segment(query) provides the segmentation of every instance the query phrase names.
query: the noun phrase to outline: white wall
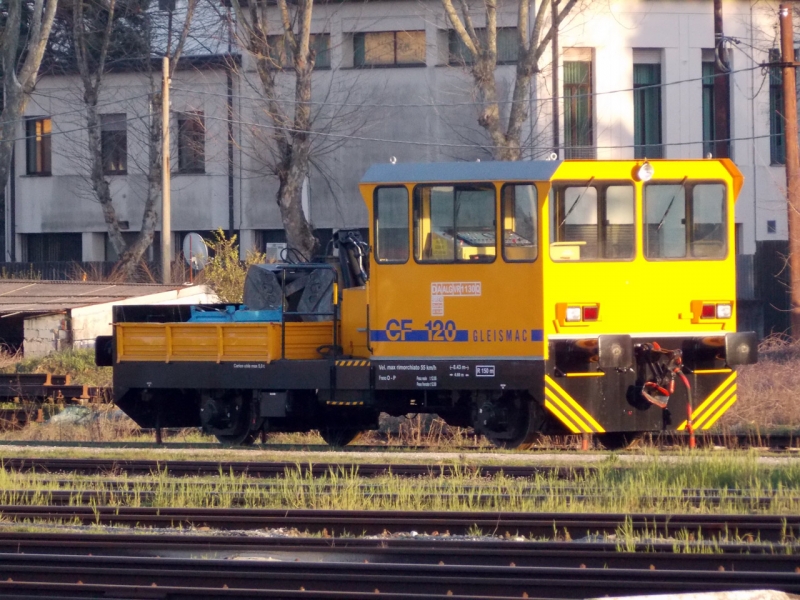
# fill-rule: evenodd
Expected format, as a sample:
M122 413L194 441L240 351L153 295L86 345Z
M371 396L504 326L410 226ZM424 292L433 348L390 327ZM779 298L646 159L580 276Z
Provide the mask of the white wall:
M122 305L138 305L209 304L219 302L218 297L205 286L191 286L144 296L135 297L117 301L71 309L62 314L36 316L25 319L24 330L24 353L26 357L43 356L58 350L69 348L93 348L96 336L112 334L112 307Z
M470 74L457 67L446 66L446 23L438 0L389 2L321 4L315 8L313 31L331 33L332 69L315 72L313 102L322 124L333 110L349 114L316 139L322 171L314 170L310 178L310 221L319 228L366 227L366 213L356 185L369 164L395 157L402 162L488 159L488 152L478 146L488 140L476 121L477 112ZM712 3L683 0L613 0L587 3L561 27L560 46L593 48L597 158L617 159L633 157L632 65L634 49L656 49L662 58L663 139L667 158L698 158L702 156L701 63L703 50L714 47ZM775 46L776 5L726 0L723 5L725 34L741 41L732 46L732 119L733 157L747 179L736 209L736 220L744 225L743 252L754 253L756 240L787 238L783 167L769 165L769 84L758 64L767 61L767 50ZM180 231L228 228L225 72L218 70L178 71L173 82L173 111L203 110L207 118L206 175L176 175L173 179L173 229ZM17 177L17 233L72 231L104 233L103 218L79 165L84 134L64 132L80 128L78 113L54 117L53 177ZM244 242L254 242L256 230L283 229L275 199L278 184L269 172L264 139L273 132L264 114L259 81L246 55L242 72L235 77L234 229L246 230ZM354 69L348 33L386 30L424 29L428 40L426 67ZM139 122L131 122L129 137L129 176L110 176L118 214L136 231L139 227L146 190L144 168L146 153ZM541 158L550 154L550 55L545 53L532 100L533 122L526 125L527 157ZM104 112L123 111L132 115L147 115L145 80L134 74L111 74L103 96ZM77 79L66 77L42 77L27 115L60 115L77 107ZM498 91L507 100L515 67L503 66L498 69ZM500 8L499 25L511 25L516 20L512 4ZM25 173L24 144L18 143L17 173ZM777 233L767 234L766 220L777 220ZM291 76L279 75L281 83L291 88Z

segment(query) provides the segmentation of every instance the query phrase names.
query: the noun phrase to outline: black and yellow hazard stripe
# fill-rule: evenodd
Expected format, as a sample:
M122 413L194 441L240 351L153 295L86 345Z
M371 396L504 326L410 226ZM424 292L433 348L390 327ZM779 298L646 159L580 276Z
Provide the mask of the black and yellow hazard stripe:
M344 402L332 401L326 401L326 405L337 406L363 406L365 402L361 401Z
M732 372L721 385L716 388L702 403L693 410L692 414L693 428L707 430L737 401L737 393L736 372ZM676 428L681 432L687 428L688 422L685 421Z
M362 367L369 366L370 362L369 360L336 360L335 362L336 366L341 367Z
M605 432L604 428L572 397L557 383L550 376L545 375L545 399L544 406L573 433L601 433Z

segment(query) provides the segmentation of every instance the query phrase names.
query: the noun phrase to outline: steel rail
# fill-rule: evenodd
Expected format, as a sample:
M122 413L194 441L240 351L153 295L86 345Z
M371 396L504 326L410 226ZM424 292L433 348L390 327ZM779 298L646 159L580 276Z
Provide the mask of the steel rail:
M667 593L753 589L775 589L791 593L800 592L800 574L783 572L637 569L533 567L472 565L369 563L301 562L105 556L79 556L60 554L7 554L0 554L0 573L14 581L116 585L120 584L155 587L191 585L207 589L232 588L334 591L441 595L452 594L510 597L542 596L564 598L581 598L606 595L623 595L647 589Z
M554 513L418 511L278 509L169 508L90 506L30 506L0 505L0 518L15 521L73 523L138 527L184 527L241 530L288 528L337 536L380 534L386 532L401 532L469 534L479 530L483 535L518 536L548 539L555 537L575 539L594 534L615 534L620 530L633 531L650 536L694 535L698 539L728 538L777 542L791 541L800 536L800 515L640 514Z
M615 568L683 570L794 572L800 567L800 547L740 544L707 545L695 543L677 551L671 543L636 544L623 550L617 544L606 542L528 542L453 539L353 538L320 538L184 535L117 534L109 535L52 533L1 532L0 537L0 553L51 554L56 547L60 554L104 556L160 556L231 559L236 558L294 561L361 562L402 564L512 566L521 567L530 566L572 568Z
M566 478L596 472L597 467L575 466L540 466L478 465L474 466L429 464L353 463L321 462L312 464L297 462L201 461L112 459L30 458L7 457L0 459L0 467L9 470L23 472L71 473L78 474L101 474L120 473L149 475L155 473L167 474L173 476L244 475L255 478L273 478L282 477L288 472L297 472L304 476L319 476L329 474L353 473L363 477L391 475L408 477L423 476L445 476L467 473L473 473L485 476L504 474L510 477L531 477L537 475L544 475Z
M109 584L57 583L0 581L0 597L11 597L15 600L40 600L44 598L62 600L95 600L99 598L165 600L228 600L232 599L325 600L376 600L376 593L299 590L284 590L241 588L204 588L193 586L144 586ZM413 594L405 593L380 593L379 600L425 600L431 598L445 598L449 600L512 600L498 596Z
M234 446L213 442L130 442L52 441L30 440L0 440L0 447L6 446L117 449L181 449L198 450L209 449L214 450L234 448L245 451L306 451L339 453L362 452L374 452L378 454L388 452L415 450L422 451L435 451L438 447L430 445L350 445L343 447L332 447L326 444L278 444L268 443L249 446ZM696 433L697 446L717 446L742 449L755 448L770 450L800 449L800 431L784 433ZM676 448L688 447L688 435L675 432L666 432L655 434L647 434L643 440L644 446L665 449ZM581 438L577 436L561 436L547 445L534 447L527 452L580 452ZM472 445L454 448L456 452L493 451L493 447Z

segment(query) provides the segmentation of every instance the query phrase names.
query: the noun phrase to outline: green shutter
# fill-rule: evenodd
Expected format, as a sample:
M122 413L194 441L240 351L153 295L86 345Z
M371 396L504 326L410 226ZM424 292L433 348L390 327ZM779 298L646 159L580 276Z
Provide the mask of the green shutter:
M365 33L356 33L353 38L354 60L354 66L359 67L364 66L365 62Z
M516 28L497 28L497 59L498 63L513 63L517 62L518 58L519 42Z
M594 147L592 103L592 63L585 61L565 61L563 65L564 75L564 104L565 158L594 158Z
M317 34L312 37L312 46L316 52L315 59L315 68L330 68L330 54L329 50L330 34Z
M661 122L661 64L633 64L634 93L634 158L663 158Z
M448 34L449 60L450 64L458 65L461 64L473 64L473 59L472 54L463 43L459 35L453 30L449 30Z
M713 144L714 136L714 62L702 62L702 105L703 147L703 157L714 152Z
M770 154L771 164L785 164L786 160L785 153L785 134L783 118L783 105L782 72L780 67L769 68L769 79L770 141ZM781 61L780 50L772 49L769 53L770 62L777 62Z

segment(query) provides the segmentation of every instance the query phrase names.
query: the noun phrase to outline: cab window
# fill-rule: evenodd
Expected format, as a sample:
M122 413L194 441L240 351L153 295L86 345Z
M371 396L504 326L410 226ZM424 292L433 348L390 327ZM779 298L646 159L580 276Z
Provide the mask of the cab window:
M382 187L375 190L374 205L375 233L375 256L377 261L383 263L403 263L408 260L409 252L409 201L407 188L402 187Z
M591 183L584 185L571 185L555 188L553 239L551 246L551 259L559 261L630 260L635 255L634 188L630 185Z
M693 183L683 180L682 182L649 184L644 187L645 235L645 254L648 259L712 260L725 258L727 253L726 216L726 187L720 183Z
M419 185L414 190L414 244L416 260L421 263L492 262L496 254L495 191L494 186L468 185L453 186L441 185Z
M532 184L518 185L507 184L502 189L501 197L502 201L503 245L503 257L508 262L532 262L538 257L538 212L536 187Z

